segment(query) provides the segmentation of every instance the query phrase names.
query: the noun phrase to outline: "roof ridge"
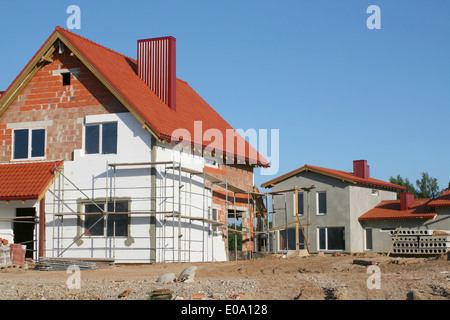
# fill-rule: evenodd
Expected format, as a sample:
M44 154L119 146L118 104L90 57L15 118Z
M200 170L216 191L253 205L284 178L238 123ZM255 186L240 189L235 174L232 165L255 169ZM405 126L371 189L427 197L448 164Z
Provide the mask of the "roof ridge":
M57 32L63 31L82 39L90 42L95 45L100 47L111 52L121 56L132 60L137 62L138 61L126 55L107 47L100 44L86 37L84 37L80 35L63 28L59 26L57 26L56 28L55 26L55 31L59 31Z

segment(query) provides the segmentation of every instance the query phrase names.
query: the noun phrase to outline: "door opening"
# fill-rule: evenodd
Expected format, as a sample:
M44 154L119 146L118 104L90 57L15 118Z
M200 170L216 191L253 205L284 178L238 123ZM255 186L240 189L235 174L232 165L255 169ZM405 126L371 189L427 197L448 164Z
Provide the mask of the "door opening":
M35 224L34 218L36 214L35 208L16 208L16 217L29 217L31 218L17 219L14 222L14 243L17 244L26 245L26 251L25 258L33 258L34 246L34 232Z

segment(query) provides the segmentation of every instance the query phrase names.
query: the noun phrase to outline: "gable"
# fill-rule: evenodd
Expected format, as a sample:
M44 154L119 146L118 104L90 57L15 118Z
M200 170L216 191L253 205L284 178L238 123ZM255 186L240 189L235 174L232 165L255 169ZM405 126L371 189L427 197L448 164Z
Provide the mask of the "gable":
M61 28L57 27L54 32L6 92L0 99L0 116L8 108L18 89L24 83L37 72L35 67L40 68L45 64L49 62L54 51L62 47L68 48L97 78L136 119L159 141L164 139L170 141L179 137L173 134L179 129L186 129L190 134L190 140L183 141L193 147L205 148L209 145L203 141L204 133L210 129L219 131L223 137L227 137L227 131L236 131L184 81L177 79L177 87L176 92L177 108L175 112L166 106L138 76L136 72L137 62L133 59L120 54L87 39ZM254 165L269 166L268 162L246 141L240 135L236 134L236 139L246 148L234 148L230 150L224 145L220 148L216 148L216 154L230 155ZM201 123L200 137L195 137L198 132L197 123Z
M12 158L12 135L14 129L42 127L46 129L46 160L52 160L61 159L72 160L73 150L82 148L83 119L89 115L106 114L110 113L127 112L127 110L111 93L90 71L85 65L75 57L69 49L61 53L55 51L52 56L52 61L45 64L33 75L0 118L0 136L4 142L0 147L0 162L9 162ZM70 85L64 86L62 73L70 72Z
M346 182L353 184L360 184L376 188L384 188L396 190L405 190L405 187L400 186L380 180L372 178L362 178L356 177L353 173L337 170L331 169L308 165L304 165L303 167L299 168L279 177L276 178L262 184L262 188L268 188L272 187L281 182L291 178L297 175L302 174L305 172L314 172L318 174L326 176Z

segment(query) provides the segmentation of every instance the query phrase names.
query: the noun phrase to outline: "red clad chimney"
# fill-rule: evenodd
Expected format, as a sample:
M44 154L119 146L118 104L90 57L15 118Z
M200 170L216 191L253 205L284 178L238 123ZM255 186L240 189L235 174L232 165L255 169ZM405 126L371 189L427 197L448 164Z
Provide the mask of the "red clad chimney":
M163 37L161 38L146 39L144 40L138 40L138 54L137 65L138 75L152 90L161 100L173 110L176 111L176 39L172 37Z
M369 166L367 164L367 160L354 160L353 163L353 174L357 177L364 179L368 179L370 176L369 170Z
M400 194L400 198L401 210L408 210L414 203L414 194L412 193L407 193L405 192Z

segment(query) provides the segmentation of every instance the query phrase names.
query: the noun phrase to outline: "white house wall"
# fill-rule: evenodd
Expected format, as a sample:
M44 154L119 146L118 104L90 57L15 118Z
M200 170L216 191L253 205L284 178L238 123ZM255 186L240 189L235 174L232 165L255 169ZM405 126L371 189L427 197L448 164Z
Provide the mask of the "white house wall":
M129 212L151 212L151 168L147 166L131 166L117 167L114 175L114 169L107 164L153 162L151 153L152 141L150 133L142 128L141 124L129 113L116 114L88 116L83 120L86 124L110 122L118 122L117 154L85 154L83 149L74 151L74 161L65 161L63 174L66 178L60 176L46 195L46 244L47 256L107 258L115 258L115 262L152 262L152 250L157 262L170 261L196 261L226 260L226 253L222 233L212 236L210 225L199 221L181 220L181 229L179 229L178 218L167 217L163 214L156 214L156 248L151 248L150 230L151 216L146 214L130 214L128 237L99 237L83 235L80 240L75 241L84 231L79 221L83 221L84 216L74 215L54 218L54 213L77 213L83 210L87 197L100 201L113 197L117 199L130 201ZM210 191L203 188L203 177L182 172L180 189L179 170L169 169L170 165L156 167L156 187L156 212L177 210L181 209L182 215L200 217L207 215L210 198ZM203 171L204 161L202 157L174 150L168 145L158 144L156 148L156 161L181 161L184 166L194 170ZM54 200L58 198L64 198L64 204ZM178 196L181 189L181 204Z

